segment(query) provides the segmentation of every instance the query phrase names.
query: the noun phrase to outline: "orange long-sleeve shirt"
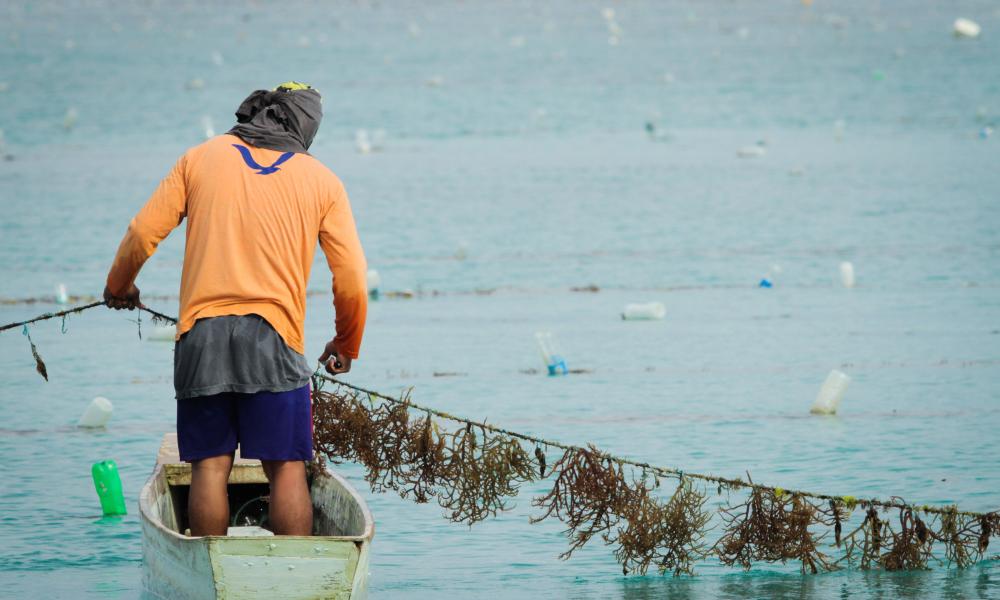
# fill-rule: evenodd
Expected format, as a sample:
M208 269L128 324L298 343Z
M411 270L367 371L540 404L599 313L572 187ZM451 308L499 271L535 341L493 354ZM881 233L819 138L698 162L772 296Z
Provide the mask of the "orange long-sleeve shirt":
M232 135L219 135L185 153L131 222L108 275L107 284L112 294L122 295L134 281L143 263L154 253L158 245L186 216L188 220L180 296L178 338L192 328L197 319L215 316L257 314L267 320L291 348L304 355L305 292L318 239L332 274L338 350L348 357L358 358L367 312L366 264L347 195L340 180L316 159L306 154L292 154L276 165L285 153L253 147ZM236 145L246 148L248 160Z

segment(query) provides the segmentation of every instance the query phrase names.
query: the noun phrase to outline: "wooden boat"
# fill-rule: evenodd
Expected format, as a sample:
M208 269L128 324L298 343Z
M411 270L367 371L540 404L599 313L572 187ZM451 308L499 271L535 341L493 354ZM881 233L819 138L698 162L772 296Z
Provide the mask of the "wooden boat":
M164 435L155 468L140 494L140 514L143 538L144 586L152 596L173 600L257 598L282 599L328 598L357 600L366 596L370 544L374 533L374 523L366 503L346 480L326 468L311 476L310 486L314 512L314 536L275 536L266 529L266 495L270 492L260 461L237 458L229 482L230 513L240 526L230 528L227 536L191 537L183 534L187 527L186 505L191 476L190 465L179 460L175 433Z

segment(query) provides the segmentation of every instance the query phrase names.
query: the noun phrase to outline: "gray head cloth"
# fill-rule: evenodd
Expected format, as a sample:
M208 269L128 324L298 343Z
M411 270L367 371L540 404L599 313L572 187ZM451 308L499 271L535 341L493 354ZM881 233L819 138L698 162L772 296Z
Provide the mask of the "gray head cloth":
M237 124L228 132L239 137L252 146L286 152L307 153L319 127L322 117L321 95L308 85L295 82L288 82L280 85L272 91L258 90L251 93L241 104L236 112Z

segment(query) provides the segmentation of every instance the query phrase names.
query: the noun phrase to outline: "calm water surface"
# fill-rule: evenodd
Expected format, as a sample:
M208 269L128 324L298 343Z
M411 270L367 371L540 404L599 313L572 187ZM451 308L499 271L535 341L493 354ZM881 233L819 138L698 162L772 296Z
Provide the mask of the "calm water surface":
M393 394L412 386L416 401L554 439L584 443L668 466L858 497L897 495L916 503L956 503L971 510L1000 509L1000 137L979 137L983 127L1000 125L1000 7L989 1L886 3L817 1L809 8L799 2L443 3L228 5L8 2L0 6L0 125L10 161L0 162L0 298L50 297L59 282L78 294L97 294L125 225L180 153L203 138L207 120L219 133L247 92L294 77L324 91L326 119L313 151L346 181L369 259L388 290L414 290L417 299L384 299L372 305L363 354L349 380ZM27 341L15 331L0 336L0 523L0 596L22 598L141 597L141 539L135 507L162 433L173 428L172 346L138 340L132 314L99 311L31 328L49 370L48 384L35 375ZM357 467L343 468L365 495L378 522L370 578L373 597L764 598L1000 597L1000 563L993 559L961 572L942 568L907 574L848 572L802 577L795 566L762 565L747 574L706 560L695 578L623 577L609 549L595 543L564 563L556 557L567 547L558 522L528 525L534 485L508 514L470 528L445 522L439 508L368 493ZM147 265L138 281L151 306L175 314L184 232L176 231ZM119 463L131 513L123 519L101 519L88 468L105 457ZM328 273L319 255L310 285L306 351L316 356L333 332ZM838 418L809 418L807 408L832 367L854 378ZM593 373L552 379L522 371L541 368L533 333L552 330L572 366ZM71 426L95 394L113 399L116 414L105 431L85 432ZM663 322L622 322L624 303L661 300L668 308ZM382 150L360 156L352 140L359 128L386 130ZM955 40L949 28L958 15L977 20L984 30L980 40ZM47 304L0 306L0 323L56 308ZM858 287L843 289L836 269L846 259L855 265ZM773 290L754 287L773 265L781 266ZM740 159L738 150L761 142L765 155Z

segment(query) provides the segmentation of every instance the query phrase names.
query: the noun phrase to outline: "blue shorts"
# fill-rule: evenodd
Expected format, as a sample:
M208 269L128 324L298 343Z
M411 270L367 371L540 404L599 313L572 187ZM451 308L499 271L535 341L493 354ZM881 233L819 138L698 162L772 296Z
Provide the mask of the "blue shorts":
M177 425L178 443L181 460L188 462L221 455L231 455L239 444L241 457L268 460L309 461L313 456L312 431L312 411L309 384L297 389L283 392L236 393L232 392L177 400Z

